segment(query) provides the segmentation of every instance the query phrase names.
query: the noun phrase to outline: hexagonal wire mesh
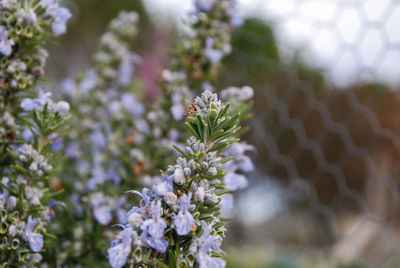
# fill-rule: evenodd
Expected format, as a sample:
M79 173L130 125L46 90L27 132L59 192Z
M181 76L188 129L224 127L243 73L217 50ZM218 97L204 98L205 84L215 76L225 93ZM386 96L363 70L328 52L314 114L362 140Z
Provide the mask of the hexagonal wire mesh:
M267 212L261 227L252 238L254 241L263 240L272 248L289 249L318 258L323 267L331 267L332 263L356 263L370 267L400 267L400 197L399 193L400 173L400 97L398 91L400 74L400 2L395 0L336 0L304 0L300 1L278 0L261 1L255 10L262 5L268 7L261 12L267 12L278 38L280 51L294 59L299 51L308 65L324 68L322 77L303 69L296 60L273 65L273 73L264 82L253 86L262 88L257 91L255 117L251 123L253 130L250 138L256 145L258 153L258 165L269 178L269 183L262 194L275 197L265 199L265 204L255 209ZM247 206L246 199L256 201L245 194L241 199ZM274 185L278 185L278 193L273 193ZM250 190L250 195L256 195L258 190ZM246 219L246 208L241 211Z

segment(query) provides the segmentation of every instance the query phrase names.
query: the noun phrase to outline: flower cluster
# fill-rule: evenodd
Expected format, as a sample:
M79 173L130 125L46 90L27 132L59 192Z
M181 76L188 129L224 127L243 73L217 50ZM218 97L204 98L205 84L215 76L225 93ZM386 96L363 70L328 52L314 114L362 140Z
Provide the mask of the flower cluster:
M47 31L50 26L55 34L65 33L65 24L72 14L65 8L59 6L55 1L39 1L5 0L0 2L0 89L0 174L1 178L0 187L0 258L2 267L33 267L42 261L42 252L45 247L45 237L54 238L47 230L49 221L54 217L52 207L59 203L51 199L61 192L52 185L55 170L60 167L60 158L56 151L58 144L64 135L69 118L69 104L63 101L53 102L50 98L51 94L42 92L39 88L35 91L33 87L43 74L43 69L48 52L42 47L51 34Z
M146 220L129 210L129 204L122 194L126 189L136 189L139 183L148 185L157 184L151 192L163 197L166 202L175 208L177 232L183 234L193 227L190 216L201 230L201 221L193 212L191 201L200 202L207 206L221 206L222 210L232 204L232 194L216 195L220 188L216 182L204 179L193 181L184 198L171 190L174 184L185 186L186 178L199 174L195 159L200 154L205 154L199 166L206 171L204 176L219 176L220 170L226 166L226 176L219 182L234 185L237 177L242 179L236 189L244 187L247 182L242 172L246 172L232 162L223 163L228 154L226 149L224 155L209 151L207 144L197 137L193 137L186 142L185 153L161 176L156 172L172 162L175 156L170 147L174 143L183 148L184 138L181 119L192 115L195 108L198 114L208 113L207 100L197 99L192 107L186 112L185 104L186 98L216 78L217 70L221 62L210 57L222 51L221 58L229 52L230 30L235 27L233 1L215 0L210 9L196 8L191 26L196 35L185 35L180 38L169 67L163 71L160 83L164 94L154 105L146 108L139 100L140 83L136 83L133 73L140 59L131 49L131 41L136 36L138 15L133 12L122 12L109 24L107 32L101 37L99 47L94 57L93 66L75 79L68 78L62 82L62 91L71 102L71 107L65 102L52 102L49 94L38 90L34 96L24 95L20 107L34 117L26 121L29 126L22 129L24 139L35 144L48 140L52 143L49 149L57 151L62 143L66 144L65 153L69 159L59 173L59 178L51 183L66 193L61 196L68 210L56 212L61 213L49 227L50 232L57 235L58 241L52 244L52 250L44 253L45 262L74 266L83 260L95 267L105 263L106 241L111 240L111 234L104 226L118 222L137 225L146 235L146 242L160 248L167 246L159 232L153 230L152 224L142 225ZM70 108L75 116L66 137L54 133L44 139L33 138L39 133L33 126L35 117L44 113L64 117ZM135 256L141 256L142 247L134 247L143 241L141 236L128 236L123 231L116 249L123 248L125 253L134 248ZM202 245L206 239L214 240L215 232L210 229L194 240L192 248L204 253L214 249L211 244ZM246 114L250 105L249 96L240 99L229 93L225 98L236 110ZM48 158L33 163L39 173L52 176L52 169L46 171L44 163ZM46 199L46 193L33 189L27 191L25 196L35 196L37 200ZM157 203L154 207L154 221L158 221ZM29 169L33 162L29 160L23 168ZM218 100L213 101L219 110L222 105ZM207 98L216 98L210 93ZM46 166L55 166L48 161ZM164 210L160 207L160 218ZM14 157L20 157L17 150ZM146 191L140 194L146 198ZM207 254L200 255L207 260ZM207 40L207 36L212 38L212 42ZM238 158L247 156L237 154Z
M129 155L136 155L128 146L134 141L130 139L134 125L143 130L142 134L135 135L135 142L144 138L146 125L140 128L143 124L140 117L145 111L145 105L140 103L136 93L137 87L133 78L134 70L141 59L132 51L131 44L136 35L138 18L137 13L123 11L114 19L110 23L106 32L102 35L98 49L93 58L93 67L75 79L67 78L62 83L62 91L71 104L71 111L75 116L71 123L72 127L64 141L66 145L65 153L68 158L64 168L59 173L63 174L61 185L66 192L64 201L67 205L70 211L65 212L65 219L60 219L53 230L58 236L60 242L49 257L60 264L76 264L77 257L90 258L95 254L100 256L97 261L106 261L102 254L105 250L105 244L108 239L107 232L99 232L92 236L103 225L108 225L123 217L126 212L126 201L120 197L122 192L120 184L137 187L137 180L132 180L130 175L136 172Z
M163 101L165 103L161 107L165 106L169 108L169 112L172 119L178 121L182 120L182 114L184 110L184 100L193 98L193 93L204 88L212 88L211 83L217 78L218 70L221 64L223 57L231 52L230 38L232 29L242 24L241 16L237 13L235 0L195 0L195 10L191 13L192 21L190 26L192 30L190 34L183 35L176 45L176 49L173 54L175 57L171 62L170 66L162 72L162 81L161 86L164 92L165 97Z
M109 260L112 267L122 267L125 263L151 265L164 264L173 267L224 267L223 253L220 248L221 241L225 233L224 221L220 219L221 209L219 205L222 196L231 191L225 187L224 180L225 175L223 165L229 162L233 157L224 157L224 151L229 145L239 141L235 137L240 129L238 125L239 114L229 112L229 106L222 103L217 96L209 91L205 91L201 96L195 99L194 112L187 117L187 127L193 136L189 138L185 151L175 145L175 148L182 154L177 159L175 165L171 165L162 175L162 180L149 189L143 188L142 192L127 191L141 196L140 205L132 207L126 215L127 223L122 225L123 229L112 243L108 251Z
M50 34L47 30L51 25L54 33L58 35L65 32L66 23L71 16L69 10L64 7L60 7L54 0L40 1L6 0L0 1L0 60L1 64L0 73L0 156L4 153L6 148L15 141L16 136L20 135L20 130L15 122L19 106L19 98L15 96L22 90L28 90L37 82L44 72L44 67L48 54L42 45L49 38Z

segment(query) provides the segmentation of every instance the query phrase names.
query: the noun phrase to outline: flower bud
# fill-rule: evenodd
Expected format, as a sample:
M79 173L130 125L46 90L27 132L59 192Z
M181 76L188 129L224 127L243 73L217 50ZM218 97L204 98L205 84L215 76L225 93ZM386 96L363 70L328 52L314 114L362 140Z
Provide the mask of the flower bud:
M11 225L8 229L8 232L9 236L14 237L17 233L17 229L15 225Z
M212 204L212 205L217 203L218 201L218 196L217 196L214 194L209 194L205 196L205 202L208 204Z
M174 175L174 182L180 185L182 185L184 183L185 179L184 174L181 168L177 168L176 170L175 168Z
M201 164L201 168L206 170L206 168L207 170L209 166L207 162L203 161Z
M142 224L143 220L142 216L138 213L135 212L130 215L129 214L128 220L129 224L133 227L138 227Z
M213 176L217 174L217 169L215 167L211 167L207 172L206 174L209 176Z
M184 170L183 171L185 176L188 177L191 175L191 169L189 168L184 168Z
M55 106L55 110L59 112L62 116L64 116L69 112L70 108L70 107L69 103L68 103L64 101L60 101L58 102L57 102Z
M177 197L174 193L170 192L168 192L164 194L164 199L167 204L172 206L176 204L177 198Z
M198 187L195 193L195 200L198 202L204 202L205 194L204 188L202 187Z
M17 203L17 200L15 196L10 196L7 201L7 209L10 210L14 209Z

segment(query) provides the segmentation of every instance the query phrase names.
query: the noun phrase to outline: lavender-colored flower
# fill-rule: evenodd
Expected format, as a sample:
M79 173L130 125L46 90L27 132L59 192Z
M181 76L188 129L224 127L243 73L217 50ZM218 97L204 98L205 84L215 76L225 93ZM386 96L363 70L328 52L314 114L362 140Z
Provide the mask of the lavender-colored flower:
M83 92L87 92L91 91L94 87L96 87L99 81L97 74L95 70L88 70L86 73L85 79L83 80L79 83L79 87Z
M204 51L206 57L214 64L219 63L222 58L224 55L224 51L217 49L214 48L214 40L211 38L207 38L206 41L206 47Z
M106 139L104 135L99 127L96 127L95 132L94 130L90 136L90 138L92 142L93 149L96 151L103 148L107 145L107 143Z
M135 68L135 64L138 60L138 56L136 54L132 53L131 54L123 58L123 59L119 67L119 80L120 84L124 86L128 85L131 81L133 73Z
M124 93L123 95L122 93L121 100L122 106L126 109L134 116L139 116L144 113L145 109L145 106L137 101L135 95L131 93Z
M224 179L225 187L233 191L238 189L242 189L248 186L248 182L245 176L244 175L233 172L228 172L224 177Z
M68 144L65 151L66 155L70 158L76 158L80 156L80 153L79 148L76 142L72 142Z
M175 120L178 120L183 118L183 115L185 111L184 105L183 107L182 102L182 95L177 93L174 93L172 96L172 101L173 105L171 107L171 112Z
M228 193L221 196L222 199L220 203L219 204L221 208L222 215L228 215L231 209L233 209L234 202L234 198L233 195Z
M220 245L220 237L217 235L210 235L211 229L209 225L208 227L207 222L203 221L201 222L203 229L203 233L200 239L202 242L202 244L197 255L197 259L199 263L199 268L207 268L211 267L216 268L221 268L225 267L225 262L222 258L214 257L210 256L212 250L219 252L221 252Z
M239 170L246 173L250 172L254 170L254 165L251 160L246 154L245 156L245 152L249 151L253 151L255 150L254 146L250 145L245 142L242 142L238 143L232 144L227 153L227 155L231 155L234 156L234 161L227 162L224 166L226 169L235 171Z
M39 221L38 219L33 219L31 218L33 217L29 216L25 231L25 234L28 240L31 250L35 252L39 252L42 249L43 245L43 236L40 234L33 232L33 230L36 225Z
M161 218L161 203L159 200L157 203L153 202L151 204L151 209L152 219L147 219L149 220L144 221L141 227L142 232L141 237L142 242L152 248L161 253L165 252L168 245L168 241L164 237L164 231L167 226L165 222Z
M53 141L51 145L51 149L52 151L56 151L62 148L63 146L63 137L61 137Z
M147 209L151 204L151 193L148 188L143 188L141 193L135 190L126 191L126 193L133 193L138 195L142 198L140 202L141 207L140 208L141 213L145 213ZM138 211L136 207L133 207L128 213L134 212ZM136 208L136 210L134 209Z
M163 196L168 192L172 192L173 190L173 176L163 176L163 181L153 186L153 190L157 196Z
M46 14L52 17L53 17L52 29L55 34L58 35L64 34L66 31L66 25L67 21L72 17L72 15L68 8L62 7L61 8L55 0L48 0L48 5L46 10Z
M92 206L93 206L94 214L95 219L101 224L103 225L107 225L112 219L112 212L111 214L112 209L106 197L101 193L97 193L93 194L90 201Z
M112 241L111 246L107 251L109 259L110 265L114 268L121 268L125 264L127 257L129 254L131 250L132 238L131 236L132 232L132 227L125 227L120 233L120 238L116 240Z
M35 110L42 111L45 105L51 96L51 93L49 92L44 93L41 89L38 89L38 97L35 99L29 98L25 98L21 103L21 108L25 110L26 111L30 111Z
M12 39L8 39L7 34L6 28L4 26L0 25L0 53L4 55L4 56L8 56L11 55L12 49L12 45L13 47L14 43Z
M204 11L210 11L213 6L213 5L215 1L216 0L196 0L195 3L196 10L197 9Z
M70 107L69 103L68 103L64 101L60 101L58 102L57 102L55 106L55 110L59 112L62 116L64 116L69 112L70 108Z
M174 217L174 224L175 224L178 235L185 235L189 233L194 223L194 220L192 215L189 211L191 198L192 198L192 193L190 192L187 194L189 195L183 194L180 200L180 206L178 215Z
M106 171L106 175L109 179L110 180L115 184L119 184L121 180L121 178L117 172L116 172L114 168L109 168L107 172Z
M112 218L111 207L109 206L100 206L94 208L94 215L96 219L100 224L105 225L109 224L110 223Z
M136 129L141 132L146 134L150 134L151 130L150 127L145 120L141 120L141 119L135 122Z
M64 94L71 98L75 97L77 86L74 80L75 79L69 78L65 78L61 83L61 89Z
M31 131L27 126L22 133L22 137L27 141L29 142L33 140L33 135Z

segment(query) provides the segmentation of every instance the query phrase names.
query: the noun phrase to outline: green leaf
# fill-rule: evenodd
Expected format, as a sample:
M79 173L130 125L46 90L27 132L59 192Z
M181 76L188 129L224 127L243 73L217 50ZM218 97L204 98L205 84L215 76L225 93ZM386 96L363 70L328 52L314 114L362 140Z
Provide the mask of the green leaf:
M184 156L189 159L192 159L192 157L177 146L178 145L173 144L172 146Z
M163 268L169 268L169 266L165 264L160 260L158 258L154 258L154 260L157 264L158 265L162 267Z
M201 140L201 138L197 132L191 125L189 122L185 122L185 124L190 131L194 136L200 140Z
M169 257L169 267L174 268L176 268L176 262L175 255L172 249L170 249L168 253Z
M227 193L231 193L231 190L227 189L223 189L225 190L215 191L215 194L218 196L220 196Z
M217 230L218 229L224 225L226 223L223 221L221 221L219 222L214 225L213 224L213 229Z
M229 156L227 157L226 157L220 160L219 162L220 164L224 164L233 159L235 157L233 156Z

